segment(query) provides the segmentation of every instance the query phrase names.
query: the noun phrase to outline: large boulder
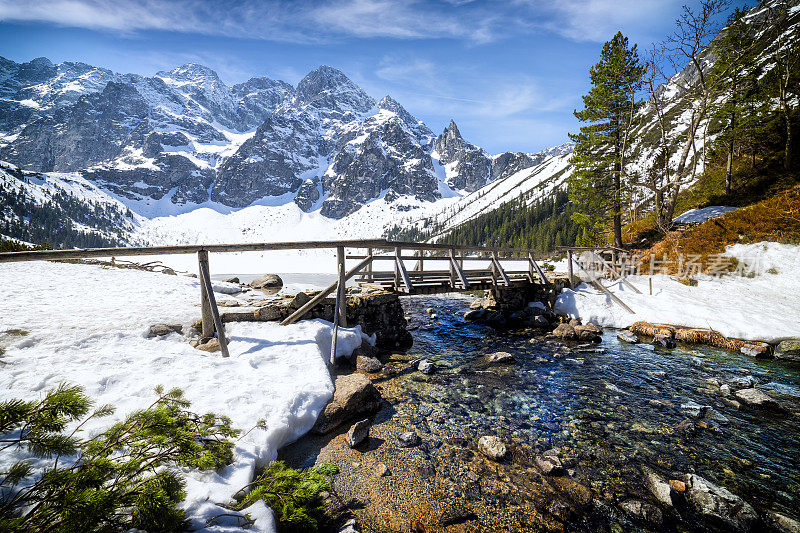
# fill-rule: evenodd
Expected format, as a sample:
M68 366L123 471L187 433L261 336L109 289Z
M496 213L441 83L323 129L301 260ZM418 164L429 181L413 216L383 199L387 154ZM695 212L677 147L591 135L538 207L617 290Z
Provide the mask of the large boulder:
M688 501L699 513L717 522L722 526L731 531L750 531L758 516L752 506L739 497L723 487L718 486L695 474L687 474L684 478L686 489L685 493Z
M800 339L791 339L780 342L775 349L774 354L775 358L787 359L796 361L800 361Z
M333 398L320 415L314 427L315 432L322 434L327 433L348 421L357 417L362 418L378 411L381 403L380 393L370 380L362 374L338 375L335 380L335 390Z
M278 275L274 274L265 274L253 280L250 285L256 289L279 289L283 287L283 281Z

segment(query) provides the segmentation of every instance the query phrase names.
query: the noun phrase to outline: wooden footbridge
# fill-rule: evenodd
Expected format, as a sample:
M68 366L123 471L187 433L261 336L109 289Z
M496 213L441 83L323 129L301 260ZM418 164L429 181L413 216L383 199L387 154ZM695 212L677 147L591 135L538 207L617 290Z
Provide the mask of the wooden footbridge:
M346 307L345 288L347 281L358 275L358 282L403 294L430 294L487 289L501 286L509 287L551 283L535 260L536 250L496 247L454 246L442 244L405 242L382 239L366 240L314 241L229 244L214 244L32 251L0 253L0 262L83 259L92 258L186 254L197 254L199 278L201 282L202 336L207 339L224 330L211 284L209 254L254 251L275 251L325 249L335 250L337 258L337 280L314 297L281 323L285 325L296 322L331 293L336 292L334 327L346 326ZM224 335L217 334L223 355L228 356L227 342ZM357 262L348 269L347 260ZM385 270L375 269L381 265L387 265ZM510 269L511 260L518 270ZM526 268L519 270L520 263Z

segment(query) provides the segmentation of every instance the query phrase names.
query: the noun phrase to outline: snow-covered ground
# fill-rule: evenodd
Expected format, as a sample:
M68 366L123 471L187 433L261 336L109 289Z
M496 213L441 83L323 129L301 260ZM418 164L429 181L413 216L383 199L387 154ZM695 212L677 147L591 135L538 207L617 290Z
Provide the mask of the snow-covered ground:
M707 207L688 210L674 219L673 222L681 224L698 223L704 222L707 220L721 216L726 213L737 209L736 207L722 206L709 206Z
M116 415L91 422L84 430L90 434L100 431L134 410L146 407L155 399L153 389L158 385L182 388L197 413L213 412L231 417L234 426L247 432L265 418L268 430L254 429L236 443L235 462L219 473L186 470L188 496L184 505L195 529L203 529L207 519L227 511L217 504L231 501L231 496L251 480L256 467L274 459L278 448L308 431L334 391L326 365L331 343L331 324L321 321L305 321L286 327L273 323L236 323L227 325L231 358L193 349L182 334L150 339L145 337L151 323L184 324L184 333L199 316L199 287L196 278L86 265L35 262L0 264L0 333L16 327L31 332L23 338L0 334L0 344L6 348L0 372L0 401L12 398L35 399L62 382L81 385L98 405L111 404L117 407ZM349 355L365 338L358 327L339 331L338 355ZM272 512L258 503L247 511L258 521L253 531L274 531ZM0 459L0 472L22 456L6 453ZM236 531L235 520L229 525L211 525L206 531Z
M800 270L800 246L765 242L746 245L735 245L727 248L726 253L746 264L743 272L754 277L733 274L720 277L697 275L698 286L686 286L666 275L632 276L626 278L643 293L638 294L620 282L610 284L605 279L603 284L636 312L632 315L615 303L606 295L584 283L572 290L565 289L556 302L556 311L609 327L625 328L638 321L711 329L729 337L770 342L788 338L800 338L800 299L797 287L797 274ZM653 296L649 295L649 278L652 278Z

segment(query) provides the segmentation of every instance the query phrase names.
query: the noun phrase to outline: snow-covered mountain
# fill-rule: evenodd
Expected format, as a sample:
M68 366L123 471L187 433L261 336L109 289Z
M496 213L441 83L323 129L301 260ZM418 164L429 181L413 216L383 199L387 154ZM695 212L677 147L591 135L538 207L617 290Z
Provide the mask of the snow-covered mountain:
M147 217L183 213L204 205L225 213L252 205L282 205L293 201L304 213L319 210L323 216L338 219L351 214L373 200L434 202L442 198L473 192L488 182L541 162L528 154L505 153L493 156L464 140L454 122L438 137L389 95L377 102L337 69L324 65L309 73L296 87L268 78L254 78L240 85L227 86L212 69L192 63L149 77L116 73L80 63L54 64L41 58L22 64L0 58L0 92L3 96L0 123L0 159L34 172L74 172Z

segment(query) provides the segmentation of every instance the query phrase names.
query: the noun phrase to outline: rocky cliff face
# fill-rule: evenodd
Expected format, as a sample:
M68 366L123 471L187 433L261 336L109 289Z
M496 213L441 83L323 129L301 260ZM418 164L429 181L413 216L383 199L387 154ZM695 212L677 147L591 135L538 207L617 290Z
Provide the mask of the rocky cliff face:
M271 203L294 202L304 211L319 209L327 217L342 218L378 197L391 202L406 197L425 202L441 199L441 190L474 191L492 180L537 163L533 155L508 153L493 157L463 139L454 122L439 137L389 96L377 102L337 69L324 65L309 73L295 88L285 82L257 77L229 88L210 68L192 63L148 77L120 74L81 63L54 64L43 58L20 64L0 57L0 158L37 172L77 172L104 189L127 200L137 209L152 206L145 214L157 216L166 204L185 210L208 202L238 209L272 197ZM437 172L436 159L445 167Z

